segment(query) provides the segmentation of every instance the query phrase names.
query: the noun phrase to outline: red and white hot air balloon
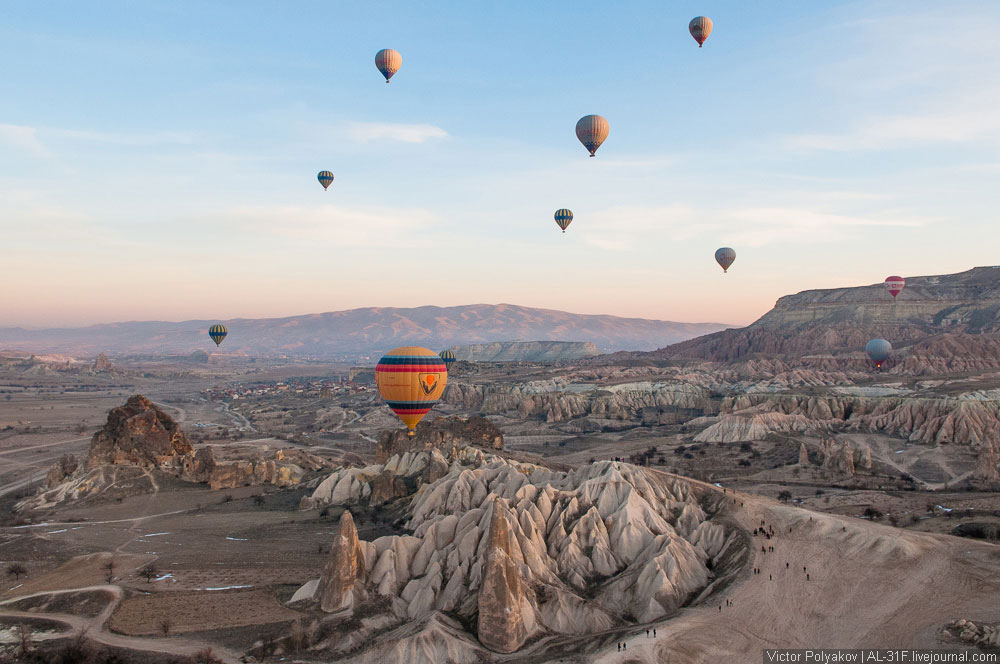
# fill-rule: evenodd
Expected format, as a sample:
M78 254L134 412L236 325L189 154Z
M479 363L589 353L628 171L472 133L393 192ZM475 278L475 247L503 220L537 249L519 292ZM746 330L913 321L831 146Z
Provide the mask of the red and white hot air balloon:
M905 288L905 279L898 276L890 276L885 279L885 287L895 300L895 297Z

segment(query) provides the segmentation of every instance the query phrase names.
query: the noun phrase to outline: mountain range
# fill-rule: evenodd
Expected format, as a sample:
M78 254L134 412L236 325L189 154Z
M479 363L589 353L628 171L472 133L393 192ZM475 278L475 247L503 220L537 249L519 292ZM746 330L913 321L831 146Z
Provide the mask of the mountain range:
M989 336L1000 331L1000 266L975 268L957 274L907 277L905 289L894 299L882 283L864 286L804 291L780 298L773 309L747 327L720 331L666 347L644 355L658 359L701 359L719 361L737 360L756 355L798 355L845 350L860 350L871 338L885 338L898 348L945 333L951 338Z
M221 322L228 327L228 335L219 351L265 357L283 356L331 359L354 359L377 355L396 346L415 344L437 349L460 345L520 340L590 342L603 352L622 350L651 350L728 327L718 323L688 323L599 315L586 315L506 304L479 304L453 307L369 308L277 318L256 319L127 322L76 328L29 329L0 327L0 349L87 356L107 352L117 355L165 355L189 353L198 349L215 350L206 332L211 324Z

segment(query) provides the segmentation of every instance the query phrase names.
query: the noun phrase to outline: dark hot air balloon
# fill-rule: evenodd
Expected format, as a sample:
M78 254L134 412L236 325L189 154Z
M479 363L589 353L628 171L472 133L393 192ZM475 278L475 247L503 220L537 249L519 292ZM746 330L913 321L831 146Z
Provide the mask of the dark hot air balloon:
M727 272L729 268L735 260L736 254L732 248L726 247L721 247L715 253L715 259L725 272Z
M875 363L877 368L881 368L882 364L889 358L892 349L891 345L887 340L881 339L872 339L865 345L865 351L870 360Z
M408 346L394 349L381 358L375 369L375 378L380 394L390 408L403 422L407 427L409 436L413 436L415 427L424 416L437 402L443 393L447 380L447 368L441 357L426 348Z
M210 327L208 333L211 339L219 346L226 337L228 332L226 327L221 324L215 324Z
M446 366L449 371L451 366L456 360L456 356L454 352L450 350L444 350L439 353L439 357L442 359Z
M556 211L554 217L556 224L562 229L563 233L573 220L574 216L571 210L563 208Z
M319 172L317 176L318 180L325 190L333 183L334 179L334 174L329 171L325 170Z

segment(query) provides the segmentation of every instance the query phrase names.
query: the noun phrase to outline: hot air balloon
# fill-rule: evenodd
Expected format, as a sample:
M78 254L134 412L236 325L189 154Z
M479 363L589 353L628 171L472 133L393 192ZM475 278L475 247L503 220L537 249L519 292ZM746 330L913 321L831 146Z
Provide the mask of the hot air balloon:
M596 151L606 139L610 129L608 121L604 117L597 115L588 115L581 118L576 125L576 134L578 139L590 153L590 157L594 157Z
M325 190L327 190L334 180L334 176L332 172L325 170L319 172L317 176L318 180Z
M425 348L409 346L394 349L381 358L375 369L376 384L385 402L409 429L408 435L412 437L416 425L441 397L447 382L447 366L440 356Z
M556 223L561 229L564 234L566 229L570 224L574 217L571 210L563 208L556 211L554 217Z
M402 60L400 53L392 49L382 49L375 56L375 65L385 78L387 85L393 75L400 69Z
M698 16L691 20L689 24L689 31L694 39L698 42L700 49L711 33L713 28L713 23L710 18L703 16Z
M870 360L874 362L877 368L881 368L882 364L890 355L892 348L890 343L883 339L872 339L865 345L865 351Z
M227 328L221 324L214 324L209 329L208 333L211 339L219 346L227 335Z
M448 371L450 371L450 367L456 360L456 356L454 352L450 350L444 350L439 353L439 357L442 359L445 364Z
M726 247L721 247L715 253L715 259L725 272L727 272L729 268L735 260L736 254L732 248Z
M905 288L905 279L898 276L890 276L885 279L885 287L895 300L895 297Z

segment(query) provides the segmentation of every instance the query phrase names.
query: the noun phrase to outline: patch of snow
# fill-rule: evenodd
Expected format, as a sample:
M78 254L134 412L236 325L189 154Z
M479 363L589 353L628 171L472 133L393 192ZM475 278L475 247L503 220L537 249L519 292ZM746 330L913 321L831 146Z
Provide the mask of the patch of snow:
M907 450L903 449L900 449L902 450L896 450L895 453L896 454L904 453Z
M171 534L168 532L161 532L159 533L155 533L143 535L143 537L152 537Z
M233 541L248 541L248 539L246 538L242 538L226 537L225 539Z
M166 579L170 579L174 577L172 573L167 573L153 580L156 581L162 581Z
M940 505L935 505L936 508L946 512L950 512L953 510L950 508L946 508Z
M68 530L66 529L59 529L61 530L48 531L47 534L52 534L65 532Z
M254 586L250 585L232 585L234 586L218 587L204 588L201 590L210 591L219 591L233 589L237 589L250 588Z

